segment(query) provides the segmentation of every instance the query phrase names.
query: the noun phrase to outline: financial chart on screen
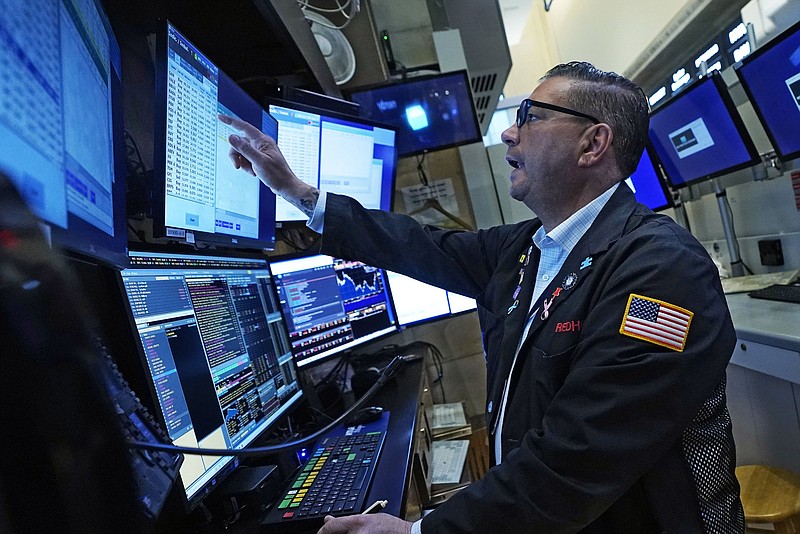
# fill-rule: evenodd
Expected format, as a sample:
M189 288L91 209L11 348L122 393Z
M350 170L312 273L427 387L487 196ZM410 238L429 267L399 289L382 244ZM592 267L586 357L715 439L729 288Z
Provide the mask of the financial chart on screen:
M298 365L305 365L331 356L365 342L396 330L396 322L390 302L383 270L355 261L344 260L324 255L313 255L272 260L270 265L289 333L291 348Z
M284 415L301 394L283 322L266 262L261 259L157 253L131 252L131 266L120 274L132 323L138 335L143 363L146 367L154 400L170 438L177 444L191 447L242 448L251 443ZM194 506L237 465L236 458L192 455L186 458L180 470L187 499Z

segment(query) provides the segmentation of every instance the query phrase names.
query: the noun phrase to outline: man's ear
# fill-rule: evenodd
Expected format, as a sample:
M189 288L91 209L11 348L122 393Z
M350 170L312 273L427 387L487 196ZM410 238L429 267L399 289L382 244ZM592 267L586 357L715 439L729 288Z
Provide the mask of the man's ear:
M613 132L610 127L606 123L601 123L592 126L586 131L580 141L581 151L578 162L579 167L590 167L598 164L612 153L611 148L613 140Z

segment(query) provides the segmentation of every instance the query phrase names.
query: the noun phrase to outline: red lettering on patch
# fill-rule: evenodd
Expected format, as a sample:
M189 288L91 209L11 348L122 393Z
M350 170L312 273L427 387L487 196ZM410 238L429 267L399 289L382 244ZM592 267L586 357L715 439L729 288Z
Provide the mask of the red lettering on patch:
M577 320L575 321L570 321L560 322L556 324L555 328L555 332L559 333L560 332L564 332L581 331L581 321Z

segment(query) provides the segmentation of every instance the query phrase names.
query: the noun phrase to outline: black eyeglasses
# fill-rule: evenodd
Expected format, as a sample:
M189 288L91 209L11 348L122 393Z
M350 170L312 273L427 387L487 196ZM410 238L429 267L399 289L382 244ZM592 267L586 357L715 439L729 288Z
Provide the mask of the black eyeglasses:
M516 120L516 124L518 128L521 128L527 121L530 108L535 106L553 111L559 112L586 119L590 121L594 124L599 124L601 121L591 116L578 111L556 105L529 99L523 99L517 111Z

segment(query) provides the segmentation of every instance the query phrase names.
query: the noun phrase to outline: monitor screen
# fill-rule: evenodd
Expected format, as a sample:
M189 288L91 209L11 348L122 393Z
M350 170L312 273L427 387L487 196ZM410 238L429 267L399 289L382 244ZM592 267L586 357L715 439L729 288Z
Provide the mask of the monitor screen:
M256 177L234 168L229 158L228 136L237 130L217 120L218 113L235 116L254 125L272 137L278 138L277 124L260 105L241 89L171 25L167 24L166 32L160 35L158 50L155 152L155 181L154 218L156 235L188 242L201 241L250 248L273 249L275 241L275 194Z
M41 220L46 236L55 244L104 263L121 266L127 261L127 238L125 202L125 157L123 136L120 51L107 19L98 2L48 1L32 3L22 0L9 0L0 11L0 135L0 168L11 178L32 210Z
M477 303L475 299L448 291L447 293L449 309L451 315L454 315L477 310Z
M361 114L367 118L394 126L398 129L398 155L406 156L483 141L475 109L468 76L465 70L434 75L411 78L399 83L357 90L350 93L349 97L361 106Z
M324 192L333 192L353 197L369 209L391 210L396 168L396 131L392 128L361 119L301 104L272 100L269 106L270 114L276 118L280 126L278 144L290 167L300 179ZM308 218L301 211L279 197L277 204L277 221L303 221Z
M651 147L647 147L644 152L635 171L626 181L628 185L634 193L637 201L645 205L654 211L659 211L674 206L671 195L664 181Z
M396 331L397 327L393 311L389 303L389 297L384 271L356 261L343 260L324 255L302 256L277 259L270 262L280 302L288 328L291 350L299 367L319 361L366 342Z
M122 270L120 276L131 321L138 335L140 351L155 404L170 438L178 446L240 449L250 444L280 418L302 395L267 261L260 259L140 252L131 251L129 268ZM239 464L235 457L186 455L180 473L188 503L193 507Z
M391 292L393 302L399 325L403 327L418 323L450 316L450 307L447 291L417 280L413 278L387 270L387 277Z
M743 60L743 64L735 70L744 88L777 153L782 159L787 160L800 156L800 95L800 21Z
M718 176L753 165L759 160L755 147L728 93L724 82L717 72L698 81L651 114L649 137L656 154L663 166L667 180L672 187L683 187L696 182Z

